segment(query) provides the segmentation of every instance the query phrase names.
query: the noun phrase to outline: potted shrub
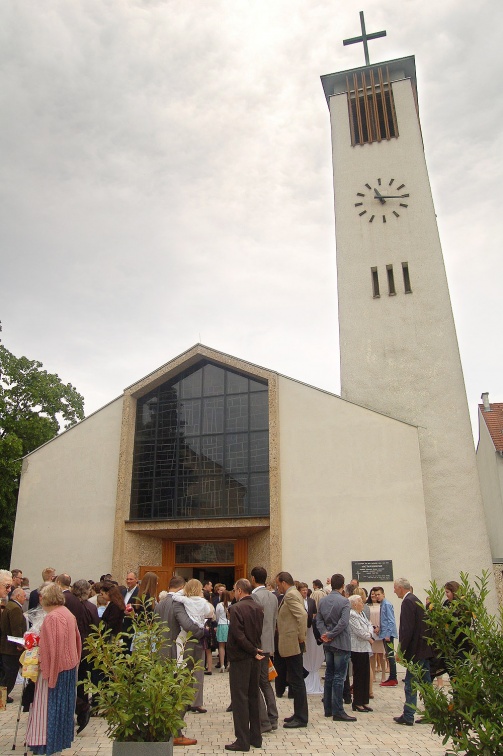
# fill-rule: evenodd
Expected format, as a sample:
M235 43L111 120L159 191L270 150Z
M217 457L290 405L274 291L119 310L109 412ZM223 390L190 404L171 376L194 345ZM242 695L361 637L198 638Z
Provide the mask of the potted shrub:
M445 596L443 587L432 582L428 592L430 600L425 616L429 639L437 654L443 661L450 677L450 685L439 688L423 681L419 667L411 663L405 663L409 670L416 675L416 686L424 702L424 712L420 711L435 733L443 737L443 745L450 744L448 754L476 754L480 756L493 756L503 753L503 687L501 683L501 671L503 667L503 607L496 618L489 613L485 604L488 593L488 572L483 572L482 577L474 580L475 586L471 585L467 574L461 573L460 588L449 606L444 605Z
M132 619L133 651L129 654L128 649L131 642L131 635L122 633L113 638L101 625L87 639L87 659L93 667L101 673L101 679L95 683L89 678L85 684L87 692L93 693L93 709L108 722L107 734L113 741L113 756L130 755L166 756L173 753L172 739L184 725L183 716L193 699L195 678L192 670L194 665L180 664L165 651L169 644L165 635L165 623L146 609Z

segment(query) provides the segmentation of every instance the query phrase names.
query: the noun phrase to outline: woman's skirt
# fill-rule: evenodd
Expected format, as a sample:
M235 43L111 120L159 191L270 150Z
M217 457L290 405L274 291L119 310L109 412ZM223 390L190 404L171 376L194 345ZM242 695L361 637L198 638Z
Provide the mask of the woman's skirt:
M40 675L37 683L34 702L31 709L26 740L27 744L34 754L44 754L48 756L70 747L74 738L74 716L76 696L77 668L59 672L55 688L48 688L48 682Z
M219 624L217 627L216 636L218 643L226 643L228 639L229 628L229 624Z

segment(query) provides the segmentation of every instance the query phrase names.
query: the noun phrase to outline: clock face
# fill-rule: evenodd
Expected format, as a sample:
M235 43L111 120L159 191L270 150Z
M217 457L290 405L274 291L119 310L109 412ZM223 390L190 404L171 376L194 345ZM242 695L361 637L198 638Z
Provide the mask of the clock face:
M368 182L356 193L354 205L359 216L370 223L375 221L384 223L397 220L404 213L408 206L410 197L406 185L402 182L393 178L389 179L378 178Z

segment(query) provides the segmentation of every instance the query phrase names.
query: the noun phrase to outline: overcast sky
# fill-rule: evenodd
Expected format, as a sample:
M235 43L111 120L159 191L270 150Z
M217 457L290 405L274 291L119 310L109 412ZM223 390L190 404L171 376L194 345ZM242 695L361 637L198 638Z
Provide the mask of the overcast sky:
M343 38L359 35L359 10L364 10L368 33L386 28L388 37L369 42L372 63L415 54L421 122L472 416L482 391L489 391L491 401L503 401L503 351L501 343L503 223L502 53L503 1L494 0L131 0L4 0L0 6L0 141L2 156L0 311L5 346L16 354L38 359L85 395L86 415L118 396L125 387L199 342L339 394L335 248L329 116L319 76L364 64L362 46L342 47Z

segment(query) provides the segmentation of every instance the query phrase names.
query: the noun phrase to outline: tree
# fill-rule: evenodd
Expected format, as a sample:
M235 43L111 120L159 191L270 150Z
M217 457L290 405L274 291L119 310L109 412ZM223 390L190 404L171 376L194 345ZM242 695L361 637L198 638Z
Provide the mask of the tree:
M23 456L56 436L63 422L65 430L84 417L84 399L71 384L63 384L57 374L51 374L44 370L41 362L23 357L17 358L0 343L0 566L7 566L10 562L10 557L22 460Z
M435 733L444 737L444 745L450 740L452 749L446 753L477 754L481 756L503 755L503 687L501 683L501 671L503 667L503 608L498 619L490 615L485 606L485 600L488 594L488 573L484 572L481 578L475 578L475 586L470 585L469 575L462 573L460 587L451 605L445 606L443 589L432 582L429 593L430 602L425 613L425 621L429 631L430 641L444 664L450 678L450 686L440 688L420 680L420 670L412 664L407 664L408 668L418 676L417 688L423 700L425 720L432 724Z

